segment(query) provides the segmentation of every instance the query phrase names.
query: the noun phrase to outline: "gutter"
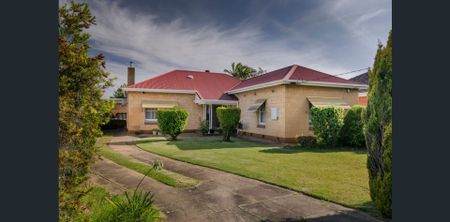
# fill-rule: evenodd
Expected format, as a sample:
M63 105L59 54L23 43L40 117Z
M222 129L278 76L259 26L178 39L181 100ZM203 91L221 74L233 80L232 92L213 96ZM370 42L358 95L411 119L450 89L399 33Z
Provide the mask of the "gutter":
M206 104L225 105L237 105L238 103L238 101L232 100L221 100L205 99L202 99L198 100L194 100L195 103L200 104Z
M157 89L139 88L122 88L123 91L130 92L153 92L166 93L170 93L187 94L196 94L196 91L192 90L182 90L164 89Z
M278 85L287 84L292 84L310 86L318 86L325 87L340 88L361 89L368 89L368 85L362 84L340 83L335 83L323 82L315 81L295 80L278 80L270 82L269 82L246 87L239 89L227 91L226 93L231 94L239 93L253 90L265 88Z

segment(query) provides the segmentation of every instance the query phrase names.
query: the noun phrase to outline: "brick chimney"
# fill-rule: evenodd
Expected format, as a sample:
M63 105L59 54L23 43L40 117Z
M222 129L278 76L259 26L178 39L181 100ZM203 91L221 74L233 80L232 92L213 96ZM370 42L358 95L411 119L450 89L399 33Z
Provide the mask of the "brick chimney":
M127 86L133 85L135 82L135 68L133 66L133 62L130 61L129 68L128 66L127 79Z

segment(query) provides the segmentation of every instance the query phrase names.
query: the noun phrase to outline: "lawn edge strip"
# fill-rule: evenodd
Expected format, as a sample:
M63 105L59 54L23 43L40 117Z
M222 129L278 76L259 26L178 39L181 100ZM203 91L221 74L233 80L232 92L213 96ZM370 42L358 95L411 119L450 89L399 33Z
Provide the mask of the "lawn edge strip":
M138 143L134 143L135 146L144 151L160 156L175 160L208 168L213 169L240 176L247 178L252 179L268 184L276 186L283 188L303 194L310 197L340 205L346 207L357 210L359 210L378 219L383 219L379 215L374 212L369 208L361 208L349 205L339 202L334 201L318 195L299 190L279 184L252 177L242 174L235 172L230 171L216 167L212 166L204 165L202 163L190 160L179 159L179 158L166 155L154 152L146 149L142 147L140 147Z
M198 186L200 183L200 181L193 178L170 171L164 169L159 171L153 170L149 171L152 167L145 163L134 159L114 151L108 148L103 147L98 150L98 154L106 158L119 165L139 173L144 174L148 172L147 177L151 178L162 183L172 187L181 188L192 188ZM176 178L174 176L181 178L183 178L183 181L193 181L188 183L184 182L181 182ZM170 172L171 176L164 172Z

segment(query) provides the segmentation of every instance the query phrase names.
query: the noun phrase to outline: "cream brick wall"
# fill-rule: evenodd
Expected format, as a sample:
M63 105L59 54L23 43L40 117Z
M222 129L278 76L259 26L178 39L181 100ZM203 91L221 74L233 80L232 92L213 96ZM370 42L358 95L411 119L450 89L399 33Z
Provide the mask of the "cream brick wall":
M127 108L128 106L127 117L127 129L130 131L138 131L147 130L158 129L158 125L155 123L149 124L144 122L144 110L142 107L142 101L149 101L153 100L160 101L170 101L177 102L179 107L187 110L189 114L185 130L194 130L198 129L201 119L203 110L202 106L194 103L195 96L191 94L184 94L162 93L151 93L147 92L143 93L139 92L128 92L128 101Z
M291 85L286 85L286 124L285 126L286 138L295 138L299 136L313 135L313 132L309 128L308 117L310 109L309 104L307 97L338 97L343 99L351 106L358 104L358 90L354 89L347 93L347 89L341 88L320 87Z
M243 131L247 132L276 137L285 137L285 108L284 104L285 100L285 86L283 85L262 89L254 90L247 92L240 93L236 94L239 100L239 106L241 109L241 121L243 125ZM266 99L266 121L265 128L258 128L258 112L250 112L246 110L258 99ZM279 117L278 120L271 120L271 110L272 106L278 108L278 113Z
M341 88L319 87L291 85L281 85L272 87L235 94L239 99L239 106L241 109L241 120L244 132L258 134L275 137L293 139L302 135L313 135L313 133L309 128L308 120L309 110L309 104L307 97L311 96L330 97L338 97L343 99L351 106L358 104L358 90L354 89L349 92L345 89ZM246 111L257 99L266 99L266 123L265 128L257 128L257 122L258 113ZM271 107L277 107L279 116L278 120L271 120Z

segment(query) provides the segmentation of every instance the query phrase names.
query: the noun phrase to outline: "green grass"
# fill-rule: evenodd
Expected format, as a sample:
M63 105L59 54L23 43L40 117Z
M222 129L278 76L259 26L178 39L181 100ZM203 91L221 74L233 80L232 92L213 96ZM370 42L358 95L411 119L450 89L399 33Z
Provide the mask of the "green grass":
M133 159L126 156L118 153L108 148L104 144L105 138L102 138L98 141L102 144L98 150L98 153L102 156L120 165L140 173L143 174L147 174L147 176L165 184L173 187L182 188L189 188L197 186L200 182L197 180L180 174L163 169L161 170L153 170L149 171L152 167L151 165L133 160Z
M370 197L368 183L368 175L366 167L367 155L365 150L361 150L330 148L282 148L244 140L237 138L232 138L233 142L222 142L219 137L202 137L182 137L177 141L168 141L162 137L155 137L136 141L136 145L144 150L171 158L218 169L256 179L296 190L320 198L367 211L373 213L374 211Z

